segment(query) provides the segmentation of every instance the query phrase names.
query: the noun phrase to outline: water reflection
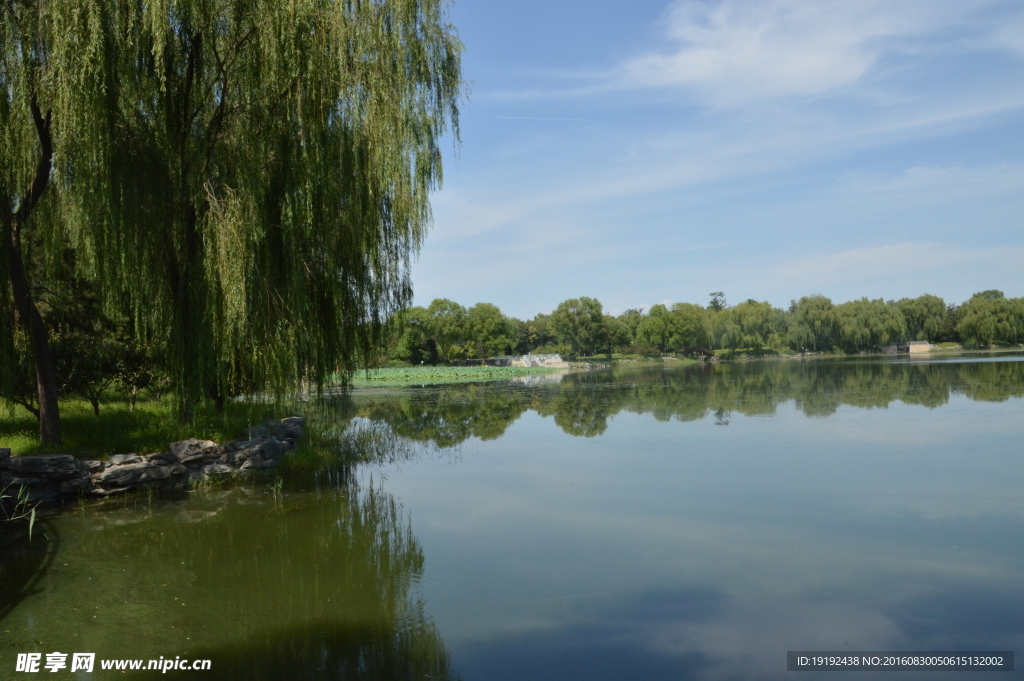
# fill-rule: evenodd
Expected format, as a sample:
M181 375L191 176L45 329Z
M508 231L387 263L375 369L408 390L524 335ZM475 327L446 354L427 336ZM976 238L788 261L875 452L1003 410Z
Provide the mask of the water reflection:
M487 441L503 436L508 427L529 410L550 418L567 434L590 438L606 432L609 419L622 412L649 414L659 421L694 421L712 417L718 425L728 425L734 413L749 416L774 415L780 405L791 402L807 417L829 417L844 405L866 408L884 408L895 402L935 408L947 404L952 397L960 394L973 400L994 402L1024 396L1024 361L934 361L916 362L855 359L734 363L714 366L620 368L565 376L557 383L526 385L451 385L388 393L356 392L354 409L360 416L390 424L394 432L409 439L451 448L473 437Z
M202 494L189 501L123 500L96 510L54 518L53 524L73 540L64 543L54 567L39 569L46 542L4 553L4 588L32 581L26 575L46 572L45 581L4 622L4 666L14 652L95 651L98 658L168 658L211 659L214 667L203 678L269 681L301 679L452 679L448 652L417 591L424 564L423 552L396 500L378 487L360 490L348 484L341 489L280 496L266 490L238 489ZM175 678L173 670L161 678Z

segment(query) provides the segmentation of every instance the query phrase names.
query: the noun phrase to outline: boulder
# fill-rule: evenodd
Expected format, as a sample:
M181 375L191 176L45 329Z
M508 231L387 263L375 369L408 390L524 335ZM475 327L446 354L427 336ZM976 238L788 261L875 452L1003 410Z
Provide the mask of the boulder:
M84 491L88 491L92 489L93 483L91 479L86 477L63 481L60 486L60 491L62 495L72 495Z
M274 438L269 438L259 445L259 450L264 458L276 460L285 452L291 449L291 445L280 441Z
M151 454L147 457L149 461L158 465L167 465L179 463L179 458L174 453L167 451L169 452L163 452Z
M0 448L0 467L4 467L7 462L11 456L11 448Z
M93 460L82 460L80 463L85 472L90 475L100 472L108 467L103 461Z
M7 475L2 478L4 484L16 486L44 485L51 482L48 478L44 477L21 475Z
M69 455L54 454L56 455L43 455L14 457L6 460L4 467L15 473L33 476L43 476L55 480L71 479L80 475L77 459Z
M211 453L198 453L184 458L179 462L184 465L195 466L199 466L216 461L220 458L220 454L216 452Z
M239 470L243 472L254 469L263 469L275 467L277 463L273 460L269 460L261 458L251 458L242 464Z
M142 457L133 453L123 454L110 455L109 460L110 464L114 466L127 464L140 463L143 461Z
M170 452L182 463L186 459L198 456L206 456L214 458L220 455L220 446L213 442L208 440L200 440L194 438L170 444Z
M170 476L169 471L152 463L144 462L145 463L130 464L108 468L93 478L99 485L105 488L123 488L138 484L167 480Z
M214 463L204 466L202 469L203 474L208 476L213 475L220 475L233 474L237 472L235 468L221 463Z

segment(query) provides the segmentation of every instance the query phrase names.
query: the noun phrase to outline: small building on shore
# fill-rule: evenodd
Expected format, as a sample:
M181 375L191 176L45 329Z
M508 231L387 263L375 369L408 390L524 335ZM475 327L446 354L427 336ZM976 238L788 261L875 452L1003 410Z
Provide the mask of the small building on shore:
M912 354L925 353L932 351L935 347L928 341L911 341L907 343L893 344L883 347L882 351L887 354L908 353Z

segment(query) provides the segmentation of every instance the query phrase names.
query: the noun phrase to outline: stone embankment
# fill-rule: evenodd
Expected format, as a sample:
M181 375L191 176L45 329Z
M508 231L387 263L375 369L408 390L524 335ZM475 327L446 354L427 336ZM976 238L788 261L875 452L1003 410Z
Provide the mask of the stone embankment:
M276 466L281 457L290 454L303 433L304 417L293 416L280 420L270 420L249 429L246 438L222 444L207 440L190 439L169 444L169 451L144 455L130 454L113 455L107 460L82 460L70 455L59 454L11 457L11 450L0 448L0 488L7 488L7 494L16 494L22 487L27 491L29 501L74 498L84 495L101 497L137 489L187 486L192 483L217 477L251 475Z

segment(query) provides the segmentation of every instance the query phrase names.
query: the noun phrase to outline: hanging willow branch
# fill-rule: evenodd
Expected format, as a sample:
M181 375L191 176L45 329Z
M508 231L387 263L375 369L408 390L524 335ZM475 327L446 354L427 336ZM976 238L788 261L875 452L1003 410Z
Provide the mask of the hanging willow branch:
M108 306L128 306L138 333L163 341L186 409L203 396L230 388L285 392L306 379L318 384L336 370L348 371L380 341L386 319L410 299L409 266L430 221L429 192L441 183L440 139L452 127L457 137L461 46L439 0L50 0L3 3L2 122L3 188L24 187L39 149L29 109L31 74L42 110L51 112L54 159L50 205L35 218L39 243L55 251L69 245ZM16 57L29 38L45 47L42 61L32 69Z

